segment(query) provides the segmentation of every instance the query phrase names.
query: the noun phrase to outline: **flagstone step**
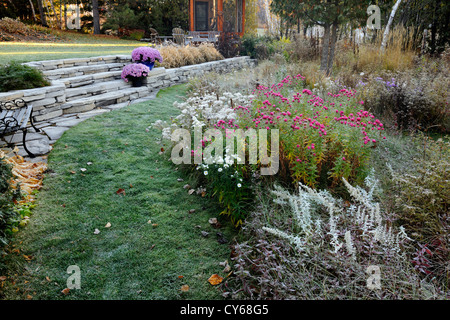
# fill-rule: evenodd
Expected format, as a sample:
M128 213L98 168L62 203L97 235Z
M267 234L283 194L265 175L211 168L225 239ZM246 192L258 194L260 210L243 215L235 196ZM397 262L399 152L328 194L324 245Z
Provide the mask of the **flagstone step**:
M123 89L131 87L131 82L125 82L121 77L121 72L119 71L112 72L108 72L91 75L72 78L68 78L64 80L66 87L65 97L67 102L87 97L104 93ZM165 68L154 68L150 73L146 80L147 83L155 83L157 78L153 78L165 73Z
M62 79L82 76L87 75L92 75L100 73L108 72L113 71L122 71L123 67L128 63L109 63L107 64L100 64L96 65L80 66L64 68L55 69L53 70L43 71L44 76L49 80L57 80Z
M116 91L111 91L100 94L89 96L67 102L60 106L64 114L84 112L92 110L96 108L103 108L110 105L118 104L150 95L152 91L152 89L146 86L138 87L131 87L129 86Z
M87 75L78 76L60 79L59 81L63 82L66 88L77 88L90 85L95 83L102 82L110 81L120 79L121 75L121 70L103 72Z
M84 66L105 64L116 63L131 63L131 55L109 55L107 56L101 56L85 58L74 58L51 60L39 61L35 61L24 63L24 64L38 69L42 71L47 71L66 68Z

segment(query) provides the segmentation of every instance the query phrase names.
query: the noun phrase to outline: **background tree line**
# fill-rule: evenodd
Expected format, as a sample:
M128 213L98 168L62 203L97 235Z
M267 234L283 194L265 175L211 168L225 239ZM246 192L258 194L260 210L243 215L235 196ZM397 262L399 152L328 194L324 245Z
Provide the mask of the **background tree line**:
M25 0L21 1L5 0L0 0L0 18L6 17L17 18L24 22L39 23L43 25L61 29L65 27L66 7L72 4L79 4L82 8L82 27L83 31L90 30L97 34L101 33L108 29L118 30L119 28L124 29L141 29L148 33L150 28L155 28L161 34L171 34L173 27L187 28L189 16L188 12L189 0ZM83 15L84 12L92 12L92 15Z
M292 26L301 25L305 28L312 26L322 26L324 30L322 53L321 70L329 74L332 66L336 42L343 29L351 28L364 27L368 18L367 9L371 4L379 5L381 12L381 24L382 28L386 27L395 4L399 1L399 4L391 26L402 25L408 33L404 41L412 41L408 46L417 48L421 43L425 33L429 33L426 38L428 51L432 54L441 53L450 43L450 30L449 26L450 8L450 1L442 0L406 0L402 1L394 0L271 0L271 10L281 18L286 29Z

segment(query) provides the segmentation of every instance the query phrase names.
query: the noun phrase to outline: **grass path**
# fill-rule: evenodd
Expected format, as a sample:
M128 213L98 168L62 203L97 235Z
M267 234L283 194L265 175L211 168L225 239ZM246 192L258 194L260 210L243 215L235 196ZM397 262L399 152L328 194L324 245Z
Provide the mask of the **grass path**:
M38 195L38 201L29 225L20 231L14 240L15 247L21 251L17 254L11 254L9 275L16 273L14 286L9 279L3 296L7 299L24 299L29 295L34 299L221 299L221 293L219 289L210 285L206 280L214 273L225 276L219 263L229 258L229 245L217 243L216 231L222 232L230 242L235 233L229 223L222 221L225 226L218 230L209 226L208 219L217 216L220 211L211 200L188 194L182 185L194 182L187 179L183 182L176 181L183 176L164 156L159 155L161 146L156 143L161 134L155 128L146 133L146 128L157 119L167 120L178 112L171 104L185 94L187 88L182 85L161 91L155 100L134 105L92 118L67 131L55 145L49 157L49 167L52 172L46 175L43 188ZM60 293L66 286L68 275L66 271L69 265L78 265L81 271L81 290L73 290L66 296ZM179 291L183 284L191 288L186 292ZM200 234L203 229L211 234L205 238ZM126 195L119 195L115 192L123 188ZM32 257L31 261L24 261L23 254ZM96 228L100 230L100 234L93 234ZM109 221L111 228L104 228ZM189 213L189 209L195 209L195 213Z

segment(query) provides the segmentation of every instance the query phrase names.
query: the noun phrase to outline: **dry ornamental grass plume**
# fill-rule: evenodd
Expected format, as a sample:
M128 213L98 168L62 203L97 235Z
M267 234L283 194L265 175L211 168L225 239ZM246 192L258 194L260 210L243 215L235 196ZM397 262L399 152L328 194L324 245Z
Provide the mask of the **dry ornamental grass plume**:
M164 61L160 66L167 68L175 68L187 65L198 64L206 62L220 60L224 58L216 49L213 44L202 44L198 46L177 46L173 45L163 46L159 47L158 49L162 56Z

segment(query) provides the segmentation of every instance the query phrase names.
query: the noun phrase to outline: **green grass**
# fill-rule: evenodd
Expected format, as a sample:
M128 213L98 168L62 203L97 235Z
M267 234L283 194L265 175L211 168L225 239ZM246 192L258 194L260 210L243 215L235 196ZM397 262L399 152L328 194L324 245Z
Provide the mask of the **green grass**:
M30 224L17 233L13 243L21 252L8 255L8 277L17 273L14 286L9 277L3 293L5 299L23 299L30 295L35 299L221 299L220 289L209 284L207 280L214 273L225 276L219 263L230 257L229 245L217 243L216 232L222 232L230 242L236 232L224 217L218 217L220 211L212 200L189 194L182 186L187 183L195 186L195 182L183 176L165 156L159 154L161 145L157 144L160 134L157 129L145 129L158 118L167 120L178 112L171 104L186 93L186 85L180 85L159 93L156 99L92 118L67 131L55 145L48 159L50 172L46 175L43 188L38 195L37 206L33 211ZM66 297L61 293L69 276L66 272L69 265L78 265L81 270L81 290L72 290ZM217 217L224 227L219 230L211 227L207 220L212 217ZM187 292L180 292L181 285L188 285L191 289ZM33 256L32 260L26 263L22 254ZM116 194L117 189L125 189L125 195ZM202 237L201 230L209 232L209 237ZM100 230L100 234L94 234L95 227ZM178 182L177 178L184 178L184 182ZM112 227L104 228L109 221ZM195 209L195 213L189 213L189 209ZM81 168L88 169L82 173Z
M58 42L0 42L0 64L5 64L13 60L20 62L24 62L70 58L75 58L90 57L108 55L131 55L131 51L135 48L147 44L137 41L127 40L123 40L119 38L81 34L74 32L60 32L64 41Z

